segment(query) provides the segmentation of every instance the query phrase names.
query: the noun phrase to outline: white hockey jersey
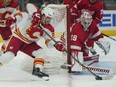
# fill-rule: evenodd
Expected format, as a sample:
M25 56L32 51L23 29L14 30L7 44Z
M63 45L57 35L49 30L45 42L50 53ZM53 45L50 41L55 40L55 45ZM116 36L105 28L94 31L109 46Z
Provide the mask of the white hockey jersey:
M22 19L22 15L19 9L18 4L14 1L12 0L11 2L7 7L3 6L2 1L3 0L0 0L0 27L6 27L7 26L6 23L6 19L9 17L16 17L17 22L21 21Z
M28 17L30 16L25 12L21 14L23 14L23 20L19 23L17 24L17 28L14 33L13 36L17 37L18 38L28 44L33 43L31 42L36 42L42 37L46 38L45 39L45 41L49 39L50 39L38 26L34 27L33 26L31 21L34 19L32 17ZM54 30L54 29L50 23L49 25L45 26L43 26L48 33L52 36L53 36Z

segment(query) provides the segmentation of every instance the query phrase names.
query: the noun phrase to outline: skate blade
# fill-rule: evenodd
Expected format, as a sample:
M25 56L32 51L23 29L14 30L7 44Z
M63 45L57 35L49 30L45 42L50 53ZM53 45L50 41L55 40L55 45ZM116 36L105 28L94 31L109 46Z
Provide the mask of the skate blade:
M48 81L49 81L49 77L42 77L43 80Z
M49 77L43 77L41 78L37 76L32 75L31 80L32 81L49 81Z

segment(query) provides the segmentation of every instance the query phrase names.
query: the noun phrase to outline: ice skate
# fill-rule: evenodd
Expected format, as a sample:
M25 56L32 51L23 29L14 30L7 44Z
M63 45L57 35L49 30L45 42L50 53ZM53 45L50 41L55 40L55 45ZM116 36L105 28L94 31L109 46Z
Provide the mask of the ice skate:
M46 81L50 80L49 79L49 75L46 74L40 71L40 68L34 68L32 74L33 75L38 76L40 78L44 79Z

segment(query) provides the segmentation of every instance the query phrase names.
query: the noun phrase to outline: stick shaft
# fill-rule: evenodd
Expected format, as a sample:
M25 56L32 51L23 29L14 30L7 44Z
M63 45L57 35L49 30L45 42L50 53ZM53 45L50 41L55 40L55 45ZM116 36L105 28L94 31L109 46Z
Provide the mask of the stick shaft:
M71 53L69 53L66 49L65 51L70 57L71 55L71 59L72 58L80 65L89 72L96 78L100 77L93 72L87 67L83 64L77 59L73 56L72 57ZM42 29L45 34L49 36L49 38L55 42L56 44L57 42L45 29L42 25L38 26ZM101 76L101 78L102 78L102 77Z
M102 32L103 35L115 41L116 41L116 39L113 38L103 33Z

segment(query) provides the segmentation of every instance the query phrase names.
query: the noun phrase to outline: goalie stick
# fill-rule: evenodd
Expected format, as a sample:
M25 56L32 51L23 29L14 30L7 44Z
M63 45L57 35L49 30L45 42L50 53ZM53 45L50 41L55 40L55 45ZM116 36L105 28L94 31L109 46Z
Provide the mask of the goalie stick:
M102 32L103 35L115 41L116 41L116 39L113 38L103 33Z
M85 69L89 72L94 76L96 80L107 80L113 78L113 76L107 75L109 76L102 77L100 76L95 74L95 73L90 70L89 69L88 67L83 64L77 59L73 56L72 57L71 53L66 50L64 51L72 58L81 66L84 68L82 69ZM55 44L57 44L57 41L50 35L49 34L41 24L39 24L41 25L37 27L40 27L45 34L48 35L49 38L53 41L54 41Z
M110 74L114 74L116 71L116 66L115 66L110 69L99 67L89 66L85 66L88 67L89 70L94 71L99 73ZM62 66L61 64L61 68L64 69L68 69L68 67L72 67L72 65L64 63Z

